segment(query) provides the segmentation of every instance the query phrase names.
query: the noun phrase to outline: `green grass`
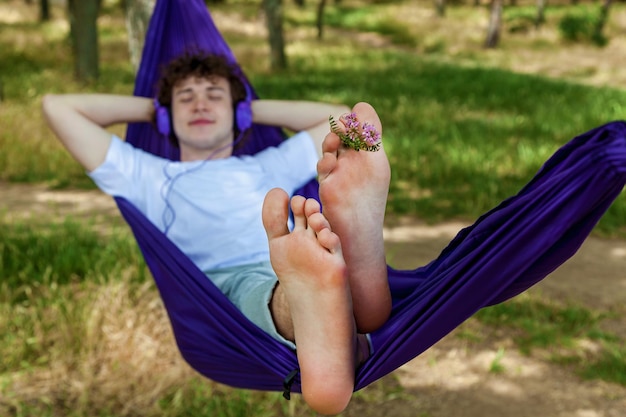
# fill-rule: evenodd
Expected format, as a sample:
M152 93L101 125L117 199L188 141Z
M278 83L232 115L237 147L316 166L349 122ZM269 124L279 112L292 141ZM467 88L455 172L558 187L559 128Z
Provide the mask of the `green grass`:
M607 121L620 117L626 94L617 90L594 88L493 69L466 68L429 62L418 56L396 52L366 51L346 62L339 53L332 55L325 52L323 63L313 66L311 56L294 61L297 71L275 76L254 77L254 82L261 96L298 98L303 95L315 99L326 99L350 102L351 97L374 103L384 122L385 145L392 164L393 178L389 201L390 213L416 215L429 221L439 221L452 218L475 218L521 188L557 149L572 137ZM621 198L603 220L598 229L606 233L624 231L625 200Z
M269 417L276 415L276 410L285 406L280 393L267 393L239 390L235 391L218 387L197 380L182 389L177 389L167 395L159 401L159 407L164 417L201 417L205 416L242 417L252 416Z
M561 307L555 306L536 300L526 298L518 299L481 310L476 316L481 322L494 326L506 325L521 329L520 334L515 337L515 341L522 351L528 354L535 348L544 348L548 346L559 345L569 347L573 346L575 340L582 337L589 337L597 326L602 317L584 308L576 306Z
M83 223L68 220L60 224L51 224L45 227L39 224L23 223L2 224L0 238L0 268L3 278L0 286L4 289L0 295L0 301L18 302L41 286L61 285L97 279L119 277L126 265L141 265L143 261L136 244L127 230L113 231L112 235L105 238ZM136 280L143 281L147 278L142 274ZM15 291L6 291L9 287ZM11 298L5 298L10 292Z
M325 25L336 28L346 29L361 32L374 32L387 37L395 45L413 47L417 46L418 40L412 34L408 25L398 21L397 17L389 14L385 5L370 4L366 6L360 5L339 5L327 8L325 13L324 20Z

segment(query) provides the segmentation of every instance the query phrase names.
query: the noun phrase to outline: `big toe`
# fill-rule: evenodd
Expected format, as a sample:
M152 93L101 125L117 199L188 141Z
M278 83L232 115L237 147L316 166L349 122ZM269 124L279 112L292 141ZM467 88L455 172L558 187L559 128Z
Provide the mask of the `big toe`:
M368 103L364 102L360 102L354 105L352 110L357 116L358 120L372 124L378 132L382 134L382 124L378 115L375 109Z
M289 213L288 208L289 202L289 198L287 194L283 189L275 188L268 192L263 203L262 214L262 220L269 240L288 234L289 232L287 224Z

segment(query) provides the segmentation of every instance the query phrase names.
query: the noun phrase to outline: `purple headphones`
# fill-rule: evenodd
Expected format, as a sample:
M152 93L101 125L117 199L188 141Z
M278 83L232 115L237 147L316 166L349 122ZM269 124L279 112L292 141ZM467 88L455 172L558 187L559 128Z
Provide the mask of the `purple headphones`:
M169 113L166 107L160 105L156 97L153 102L155 111L155 116L157 128L158 132L166 136L169 136L171 130Z
M252 126L253 117L251 107L249 86L244 81L244 85L246 89L246 98L238 103L235 110L235 119L236 125L240 132L243 132ZM168 137L171 131L170 115L167 107L161 106L156 97L154 100L154 105L156 116L156 123L158 132Z

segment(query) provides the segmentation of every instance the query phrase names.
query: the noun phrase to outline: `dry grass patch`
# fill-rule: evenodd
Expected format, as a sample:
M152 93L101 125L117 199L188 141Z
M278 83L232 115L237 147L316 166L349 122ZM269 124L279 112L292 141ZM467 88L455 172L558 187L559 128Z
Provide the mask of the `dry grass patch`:
M4 348L10 350L30 349L31 363L20 363L21 368L3 373L1 382L0 415L20 415L19 410L29 403L30 407L66 413L70 410L74 415L90 415L90 410L115 410L115 416L145 415L158 415L157 401L173 389L189 381L196 373L183 361L176 347L164 308L152 283L130 284L128 279L102 284L87 283L78 287L52 288L23 306L2 305L2 329L13 329L16 322L28 323L28 327L17 332L15 346ZM45 299L57 300L45 308L40 307Z

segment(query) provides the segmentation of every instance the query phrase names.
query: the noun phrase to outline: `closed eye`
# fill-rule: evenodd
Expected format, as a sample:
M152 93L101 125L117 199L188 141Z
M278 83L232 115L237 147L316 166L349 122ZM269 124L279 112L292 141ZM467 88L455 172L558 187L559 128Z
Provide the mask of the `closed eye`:
M188 103L192 101L193 97L194 96L190 93L185 92L181 94L179 94L177 98L179 102L184 103Z

